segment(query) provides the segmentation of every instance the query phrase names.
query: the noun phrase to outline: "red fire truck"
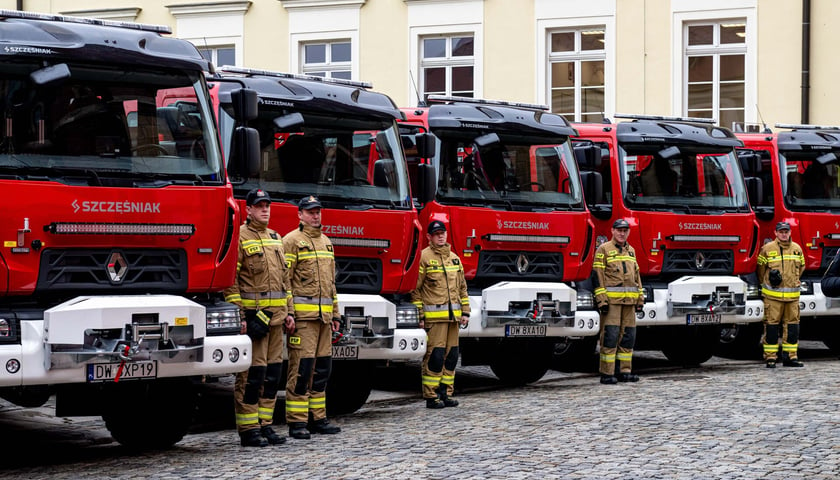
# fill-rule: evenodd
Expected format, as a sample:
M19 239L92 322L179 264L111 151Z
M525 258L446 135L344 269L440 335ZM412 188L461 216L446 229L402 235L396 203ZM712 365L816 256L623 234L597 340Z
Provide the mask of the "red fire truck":
M582 299L569 283L587 278L592 266L592 223L585 204L580 178L569 140L575 132L562 116L546 112L547 107L467 98L429 96L430 108L403 108L406 118L401 127L410 161L413 186L427 198L420 214L422 225L438 219L448 227L450 244L462 260L468 285L472 313L468 328L460 332L461 365L488 365L502 381L521 384L535 381L542 377L552 363L555 346L571 339L595 336L599 330L599 318L593 307L592 295ZM430 149L426 134L431 133L437 139L436 146Z
M734 149L743 145L728 129L711 125L707 120L635 115L615 115L634 120L620 123L574 124L579 133L574 148L589 151L580 168L598 175L586 177L594 183L587 186L587 202L595 220L597 245L609 239L612 223L620 217L631 223L629 241L635 249L642 276L646 300L644 311L637 314L637 349L660 349L672 361L689 365L702 363L712 356L718 343L723 325L761 321L763 308L754 274L758 247L758 227L748 201L747 184L753 191L757 180L751 177L745 181Z
M232 168L235 197L242 203L248 190L258 186L268 192L272 199L271 227L284 235L299 226L297 202L306 195L317 195L323 206L323 230L335 246L337 291L343 320L342 337L333 346L333 371L328 387L328 407L331 413L349 413L363 406L371 390L375 367L391 361L419 360L425 353L425 331L419 327L417 310L405 296L415 287L419 254L420 228L411 195L406 164L395 120L402 115L388 96L371 90L371 85L365 83L222 66L219 75L209 79L226 158L237 159L230 152L234 132L243 124L235 120L231 92L245 87L259 96L259 116L249 122L260 134L260 166L257 174L244 175Z
M222 301L221 291L232 282L236 266L237 208L226 176L204 77L210 66L190 43L162 36L169 28L164 27L0 10L0 107L3 123L0 139L0 186L6 199L0 222L3 244L0 254L0 380L0 396L23 407L41 406L54 393L57 416L101 415L115 440L132 447L166 447L180 440L189 427L196 404L194 382L247 369L250 361L250 340L240 333L237 307ZM180 131L169 131L161 120L160 97L185 88L197 99Z
M777 124L783 131L773 132L767 129L759 133L735 133L744 143L744 149L739 150L744 165L754 165L756 169L749 174L760 179L760 194L753 205L760 229L760 237L765 242L775 238L774 233L776 223L783 220L791 224L794 240L802 246L806 259L806 270L802 277L800 309L805 338L820 340L834 350L840 350L840 300L824 297L819 283L823 273L840 248L840 223L837 218L840 211L840 182L838 172L838 159L840 155L840 127ZM729 337L735 353L747 351L750 356L760 356L761 324L738 329L738 335Z

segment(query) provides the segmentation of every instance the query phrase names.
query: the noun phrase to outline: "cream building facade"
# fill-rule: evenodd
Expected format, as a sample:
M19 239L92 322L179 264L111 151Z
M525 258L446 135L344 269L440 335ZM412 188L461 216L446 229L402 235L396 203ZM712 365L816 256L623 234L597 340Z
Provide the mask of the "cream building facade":
M840 3L835 0L238 0L87 0L0 0L0 8L169 25L174 36L191 40L213 63L367 81L402 106L414 106L422 94L435 93L544 104L573 121L597 121L616 112L717 118L727 128L734 122L840 124L840 91L833 83L840 67L832 50L840 43Z

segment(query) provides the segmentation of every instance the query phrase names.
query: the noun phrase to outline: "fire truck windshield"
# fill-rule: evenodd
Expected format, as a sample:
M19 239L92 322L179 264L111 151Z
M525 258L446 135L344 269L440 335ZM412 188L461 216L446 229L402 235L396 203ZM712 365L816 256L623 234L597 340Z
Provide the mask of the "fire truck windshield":
M315 194L332 208L353 208L366 207L408 209L413 207L406 164L396 122L375 118L341 118L331 115L316 115L302 111L303 123L282 131L277 125L289 113L263 104L260 108L259 117L248 125L258 130L261 143L261 166L258 176L249 178L236 189L244 191L259 186L268 191L273 198L298 199L303 195ZM220 123L223 136L228 138L232 131L233 120L226 107L222 112ZM228 149L229 141L222 141Z
M3 63L0 67L0 110L3 120L0 141L0 171L6 178L23 180L34 178L76 185L157 187L174 183L221 184L224 180L220 153L214 139L216 135L200 72L155 71L70 64L68 75L51 78L49 83L38 81L40 65L24 63Z
M787 172L780 177L785 205L793 211L840 210L840 179L838 163L840 152L834 152L822 150L799 150L795 151L779 151L779 164L780 172Z
M732 150L712 150L698 146L651 144L624 144L619 149L619 155L623 196L628 208L639 210L675 211L695 213L729 211L749 211L748 201L743 178L737 158Z
M553 144L530 142L512 135L500 135L500 141L479 146L470 139L440 135L441 143L435 160L438 173L438 199L441 203L475 205L491 205L513 210L552 209L582 209L583 197L578 170L569 142Z

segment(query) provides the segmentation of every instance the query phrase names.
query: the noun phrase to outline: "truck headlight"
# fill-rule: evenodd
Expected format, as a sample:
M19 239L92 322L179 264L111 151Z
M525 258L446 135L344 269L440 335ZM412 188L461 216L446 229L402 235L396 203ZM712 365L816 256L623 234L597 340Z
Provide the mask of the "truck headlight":
M233 309L229 308L207 308L206 313L207 336L239 334L240 330L240 316L238 307Z
M586 291L578 291L576 301L578 310L594 310L595 308L594 296L593 296L592 292Z
M419 327L419 316L418 309L413 305L407 304L397 306L396 315L396 322L397 328L415 328Z
M748 300L757 300L761 298L761 287L757 284L747 284L746 292Z

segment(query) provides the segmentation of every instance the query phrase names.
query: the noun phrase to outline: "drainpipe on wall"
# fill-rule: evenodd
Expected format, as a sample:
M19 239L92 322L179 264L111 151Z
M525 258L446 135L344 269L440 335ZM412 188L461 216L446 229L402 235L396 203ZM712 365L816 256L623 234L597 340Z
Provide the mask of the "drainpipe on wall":
M801 113L801 124L809 124L810 80L810 14L811 0L803 0L802 7L802 82Z
M16 5L16 10L21 11L23 10L23 0L17 0Z

